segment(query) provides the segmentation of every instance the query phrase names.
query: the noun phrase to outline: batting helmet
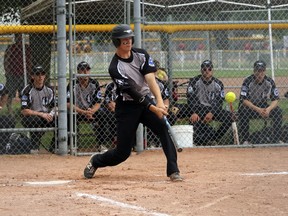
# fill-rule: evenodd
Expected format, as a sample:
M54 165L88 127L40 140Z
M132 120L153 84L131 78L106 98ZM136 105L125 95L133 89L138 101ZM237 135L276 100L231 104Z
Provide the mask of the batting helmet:
M135 36L132 30L129 25L124 24L120 24L112 29L112 41L115 47L117 47L121 45L120 40L121 38L125 38L132 37L132 43L134 43L134 36Z
M201 66L201 70L204 68L213 68L213 64L211 60L206 60L202 62Z

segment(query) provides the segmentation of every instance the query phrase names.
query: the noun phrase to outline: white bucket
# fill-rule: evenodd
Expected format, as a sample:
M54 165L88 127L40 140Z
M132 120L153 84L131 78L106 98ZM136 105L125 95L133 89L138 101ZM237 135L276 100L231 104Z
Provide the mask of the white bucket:
M179 145L179 147L185 148L189 148L193 147L193 126L191 125L173 125L172 128L174 132Z

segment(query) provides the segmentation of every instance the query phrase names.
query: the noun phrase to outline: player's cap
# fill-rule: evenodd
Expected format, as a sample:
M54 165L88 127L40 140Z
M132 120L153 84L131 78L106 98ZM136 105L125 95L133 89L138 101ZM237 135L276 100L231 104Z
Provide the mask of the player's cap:
M254 71L265 70L266 70L266 63L263 61L259 60L255 62L254 65Z
M33 67L32 71L32 75L35 75L46 74L46 73L42 66L38 65L38 66Z
M206 68L213 68L213 64L211 60L207 60L203 61L201 65L201 69Z
M90 66L87 62L83 61L79 63L77 67L77 71L82 70L88 69L89 70L92 68Z

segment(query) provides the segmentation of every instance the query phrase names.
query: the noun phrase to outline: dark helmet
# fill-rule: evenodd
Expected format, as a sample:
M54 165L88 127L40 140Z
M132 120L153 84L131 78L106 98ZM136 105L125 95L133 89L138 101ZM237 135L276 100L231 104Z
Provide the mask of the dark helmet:
M38 65L39 66L34 66L32 70L32 75L33 75L42 74L40 73L45 74L46 73L42 66Z
M125 24L122 24L118 25L112 29L112 41L115 46L116 47L120 46L120 40L121 38L125 38L132 37L132 44L134 41L134 36L135 36L132 30L129 25Z
M202 62L201 66L201 70L204 68L213 68L213 64L211 60L206 60Z
M84 69L90 70L91 68L89 64L87 62L84 61L80 62L77 66L77 71L82 70L86 70Z
M254 64L254 71L262 70L266 70L266 63L265 62L261 60L257 60Z

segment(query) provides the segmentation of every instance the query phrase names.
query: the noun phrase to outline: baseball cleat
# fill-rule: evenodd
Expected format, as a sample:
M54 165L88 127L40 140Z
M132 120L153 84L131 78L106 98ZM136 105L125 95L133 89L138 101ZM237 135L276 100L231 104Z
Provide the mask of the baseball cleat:
M173 173L169 176L170 180L174 182L183 181L183 179L178 172L174 172L176 173Z
M88 179L92 178L94 175L97 169L98 168L93 167L92 163L92 159L94 155L92 155L89 161L84 170L84 177Z

